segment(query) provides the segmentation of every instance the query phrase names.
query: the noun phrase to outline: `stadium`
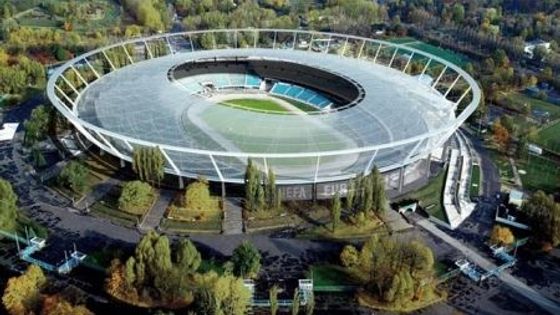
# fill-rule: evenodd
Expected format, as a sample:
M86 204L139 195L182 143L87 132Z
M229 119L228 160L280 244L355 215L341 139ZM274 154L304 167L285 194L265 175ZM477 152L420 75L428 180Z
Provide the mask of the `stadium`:
M247 161L251 158L262 170L273 169L279 185L308 185L343 181L370 172L374 165L390 178L396 171L396 185L400 186L421 167L477 108L481 96L480 89L472 78L456 65L434 55L399 44L355 36L298 30L256 29L230 29L185 32L130 39L80 55L55 70L48 81L47 94L53 104L83 138L101 150L130 163L133 149L141 146L158 147L166 160L166 172L182 179L203 176L210 180L225 183L243 183Z

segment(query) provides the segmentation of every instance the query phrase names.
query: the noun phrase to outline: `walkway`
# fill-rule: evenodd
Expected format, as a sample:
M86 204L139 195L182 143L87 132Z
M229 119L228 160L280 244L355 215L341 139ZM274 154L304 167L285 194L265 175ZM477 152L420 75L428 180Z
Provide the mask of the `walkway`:
M162 218L168 206L173 200L175 196L175 192L171 190L165 189L161 189L157 200L150 210L145 214L139 226L140 230L147 230L156 229L159 225Z
M222 230L223 234L231 235L243 233L243 224L242 213L241 200L238 198L226 198L224 208L225 208L223 221L222 224Z
M99 200L104 196L115 186L119 184L120 180L111 177L107 179L107 180L97 184L94 188L86 197L82 199L77 203L76 202L75 208L80 209L78 210L83 210L87 208L92 205Z
M509 161L511 165L514 177L515 184L518 188L522 188L522 181L520 176L515 162L513 158L512 159L510 156Z
M427 220L421 220L416 223L426 230L458 250L472 262L487 271L491 270L497 267L494 263L480 255L479 253L471 249L462 243L442 231L433 224ZM560 305L541 295L540 293L506 272L502 272L497 277L519 294L527 298L551 314L560 314Z

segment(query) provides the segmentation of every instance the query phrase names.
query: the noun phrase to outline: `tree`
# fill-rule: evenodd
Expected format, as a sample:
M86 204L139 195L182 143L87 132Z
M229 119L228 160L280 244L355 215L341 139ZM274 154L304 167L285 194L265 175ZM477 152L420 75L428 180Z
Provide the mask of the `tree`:
M141 215L146 211L149 206L153 196L152 188L149 184L136 180L137 181L126 182L122 189L121 194L118 200L119 209L133 214L137 214Z
M199 267L202 260L201 255L191 241L186 239L182 239L179 243L175 255L175 262L180 269L187 273L191 273L196 271Z
M278 300L278 295L279 289L277 285L273 285L269 290L270 311L270 313L272 315L276 315L278 311L279 307Z
M370 180L372 186L373 202L373 211L378 214L385 212L386 202L385 181L378 168L375 165L370 175L371 179Z
M256 202L256 210L260 211L264 210L266 206L266 202L264 190L263 186L259 185L257 189Z
M456 24L460 24L463 22L465 15L465 10L464 6L460 3L455 3L455 4L452 11L453 13L453 20Z
M495 225L492 230L490 236L490 242L492 245L496 245L503 246L512 244L515 240L515 238L513 234L509 228L507 227L503 227L499 225Z
M260 269L261 265L261 254L249 241L245 241L235 249L232 256L231 260L234 266L234 274L240 277L245 278L251 278L255 277L258 273Z
M279 206L279 204L276 185L276 178L275 174L272 169L273 168L269 168L268 171L267 180L267 184L265 188L265 197L269 208L278 210Z
M537 191L523 204L522 209L524 213L528 216L535 238L544 243L548 243L555 247L560 244L560 203L555 203L553 196L549 196L541 191Z
M10 183L4 179L0 178L0 229L7 231L14 231L17 225L18 211L17 204L17 196L14 192L12 187Z
M50 121L50 114L47 108L43 105L39 105L31 111L30 119L24 121L24 145L29 147L34 145L37 142L45 138L47 134L48 129Z
M40 292L44 287L46 283L46 278L39 266L34 265L30 265L22 275L18 277L13 277L9 279L2 299L3 304L9 314L15 315L26 314L32 314L38 307L41 300Z
M340 259L343 266L348 268L349 267L353 267L357 265L359 261L359 253L357 249L354 246L350 245L346 245L340 255Z
M353 210L354 204L354 200L356 192L355 191L356 189L354 180L350 180L348 184L348 189L346 197L345 208L350 211Z
M300 293L298 288L295 288L294 291L292 303L291 314L293 315L297 315L299 314L300 302Z
M164 176L165 159L159 147L141 147L139 148L135 148L133 152L133 161L132 166L133 170L138 176L141 181L155 182L159 185Z
M337 192L334 197L331 209L332 230L334 233L339 223L340 225L341 209L341 202L339 192Z
M248 289L244 286L242 279L237 278L230 274L226 274L222 276L218 276L215 272L210 272L201 276L197 282L202 283L202 289L197 293L196 302L196 309L198 314L233 315L244 315L249 305L251 294Z
M43 315L95 315L90 311L85 306L81 305L74 306L60 295L58 294L45 297L41 313Z
M188 210L203 212L218 210L216 201L210 194L209 184L207 180L203 178L199 178L198 180L188 185L186 190L185 197L185 205Z
M493 138L494 141L502 152L506 152L509 146L510 138L510 134L508 130L502 125L500 121L496 121L492 126Z
M251 211L255 211L257 202L256 203L257 190L260 185L259 176L259 172L252 160L253 159L248 159L246 171L245 176L245 194L246 192L245 201L245 206L247 210Z
M306 315L313 315L315 306L315 303L314 294L312 290L308 295L308 299L306 305L305 311Z
M86 183L88 171L87 167L80 162L76 161L70 161L63 169L58 176L58 180L61 185L69 188L75 193L82 193L86 187Z

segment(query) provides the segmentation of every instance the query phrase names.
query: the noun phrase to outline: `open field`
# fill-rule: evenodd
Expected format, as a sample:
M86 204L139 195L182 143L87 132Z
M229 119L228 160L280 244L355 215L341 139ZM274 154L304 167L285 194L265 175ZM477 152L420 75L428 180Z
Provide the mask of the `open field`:
M270 111L277 112L290 112L285 108L272 100L264 99L254 99L248 98L246 99L233 99L223 102L222 105L232 105L237 107L244 108L250 110Z
M398 37L387 40L390 42L400 44L416 49L429 53L444 59L456 65L463 66L469 61L467 57L463 55L450 50L438 47L425 42L423 42L411 37Z
M476 198L480 195L479 194L481 183L481 177L480 166L478 165L473 165L471 171L470 193L470 195L471 199Z
M526 172L525 176L520 174L524 188L531 190L542 190L548 193L555 193L560 187L560 164L541 156L529 155L526 161L518 161L518 168L522 169Z
M557 153L560 153L560 122L557 122L552 125L548 127L541 130L538 134L538 138L537 142L541 145L550 150Z
M523 112L523 108L527 105L526 104L530 105L532 111L545 112L549 112L551 120L560 119L560 106L528 96L524 94L517 92L511 92L509 93L500 93L497 98L497 103L503 106L509 107L511 109L519 112Z

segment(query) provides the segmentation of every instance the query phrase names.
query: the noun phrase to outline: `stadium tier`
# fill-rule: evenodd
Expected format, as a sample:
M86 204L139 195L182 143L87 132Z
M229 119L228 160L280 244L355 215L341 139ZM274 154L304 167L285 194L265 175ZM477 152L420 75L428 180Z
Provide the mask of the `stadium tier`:
M327 98L316 92L312 90L308 89L295 85L284 83L279 82L275 83L271 90L270 89L271 94L289 98L309 105L314 107L320 110L326 108L332 104Z
M166 34L132 39L88 52L69 61L55 70L49 79L46 92L54 106L75 128L85 141L125 161L130 161L135 147L158 147L166 159L165 172L179 176L194 178L202 176L214 181L243 183L247 160L251 159L263 170L274 168L278 184L301 184L339 181L367 173L376 165L382 172L402 170L436 152L475 110L480 100L480 89L474 80L459 67L434 55L406 46L357 36L296 30L256 29L230 29ZM254 111L219 105L217 99L229 93L265 98L274 95L279 99L290 99L321 110L312 111ZM67 78L71 76L79 79L71 82Z

